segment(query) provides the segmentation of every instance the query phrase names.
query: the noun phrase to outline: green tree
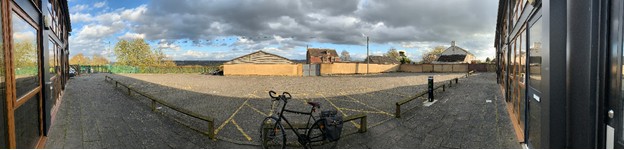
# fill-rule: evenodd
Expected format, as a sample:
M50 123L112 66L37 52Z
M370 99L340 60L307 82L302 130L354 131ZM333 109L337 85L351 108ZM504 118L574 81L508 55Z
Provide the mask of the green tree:
M401 59L399 52L395 49L397 48L390 48L386 54L384 54L384 56L392 58L398 61L402 60Z
M176 66L175 63L166 56L161 50L151 50L151 47L146 43L144 39L135 39L131 41L124 40L120 40L115 46L114 52L117 57L117 65L132 66L138 66L142 67L149 66Z
M90 60L89 58L84 56L82 53L79 53L70 58L69 63L73 65L79 64L80 65L88 65L90 64Z
M125 40L120 40L115 46L114 52L117 57L117 65L138 66L145 66L154 65L155 63L154 59L153 54L149 45L142 39L136 39L129 42Z
M490 63L491 61L491 60L488 56L485 61L486 63Z
M421 63L430 63L434 61L444 52L445 48L444 46L436 46L436 47L429 51L424 52L422 56L423 61L422 59Z

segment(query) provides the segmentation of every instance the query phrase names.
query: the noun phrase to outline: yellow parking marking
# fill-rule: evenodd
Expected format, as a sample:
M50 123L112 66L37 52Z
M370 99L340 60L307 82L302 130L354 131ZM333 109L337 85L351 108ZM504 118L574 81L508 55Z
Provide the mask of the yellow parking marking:
M356 109L344 108L340 108L338 109L345 110L358 112L369 113L382 114L392 116L384 112L376 111L372 111L362 110Z
M242 105L239 106L231 116L218 127L215 131L215 135L217 135L220 131L220 130L224 128L226 124L228 124L239 111L246 105L250 98L250 96L248 96L248 99L244 101ZM255 90L253 93L255 94Z
M352 97L348 95L345 94L347 93L342 93L343 95L344 96L349 98L356 102L368 107L382 113L383 114L384 114L391 116L395 116L387 112L381 110L375 107L369 105L360 101L359 100Z
M246 106L247 106L256 112L257 112L265 116L270 116L268 115L265 113L264 113L261 111L257 109L249 104L246 104Z
M335 108L338 110L336 111L338 111L344 115L345 115L347 114L343 112L340 108L341 107L338 107L327 98L322 94L317 94L321 96L327 101ZM356 126L357 128L361 128L359 127L361 126L353 121L349 121Z
M236 126L236 127L243 135L248 141L252 141L252 138L245 132L244 131L236 122L234 119L230 121Z

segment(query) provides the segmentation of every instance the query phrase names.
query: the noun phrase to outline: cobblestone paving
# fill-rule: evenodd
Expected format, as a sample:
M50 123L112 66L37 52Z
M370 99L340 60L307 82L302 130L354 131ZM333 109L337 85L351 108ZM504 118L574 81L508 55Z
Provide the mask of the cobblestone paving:
M268 95L268 90L274 90L278 92L287 91L293 95L293 99L287 105L288 109L303 111L309 111L310 107L306 102L319 102L322 110L332 109L337 110L343 115L353 115L361 113L367 114L369 126L377 125L394 117L395 103L426 89L427 77L433 75L438 83L464 75L459 73L444 74L388 73L387 74L338 76L322 77L286 77L264 76L213 76L189 74L162 74L158 75L146 74L133 74L111 75L113 78L154 96L178 106L200 114L215 117L215 131L217 138L245 144L257 145L259 141L259 134L258 129L260 121L265 117L271 114L271 101ZM360 125L356 120L345 125L345 134L354 133ZM288 119L292 122L305 122L306 117L302 116L287 114ZM404 107L415 107L416 103L407 105Z
M483 149L481 148L492 149L512 148L517 149L522 148L516 139L512 125L507 113L504 100L495 82L496 77L494 73L479 73L466 79L461 79L459 84L441 93L436 96L437 102L428 107L422 106L418 106L411 110L405 112L400 119L393 119L385 123L370 129L368 133L356 134L343 138L339 143L338 148L425 148L430 149L444 148ZM492 100L490 103L485 100Z
M151 112L138 96L128 96L121 88L115 89L114 85L104 82L104 73L72 78L65 92L64 99L47 141L46 148L257 148L257 125L260 119L269 114L270 104L264 89L288 89L292 84L278 83L289 77L234 77L232 81L222 81L224 77L193 75L183 75L186 80L196 81L170 86L163 86L164 82L176 83L175 75L135 75L139 76L152 76L151 80L139 77L128 78L123 76L113 75L116 80L122 80L164 99L174 99L173 104L201 113L216 116L217 137L221 140L214 141L159 114ZM294 97L303 97L288 104L294 108L306 109L305 101L320 101L324 109L331 108L337 109L346 115L367 112L369 119L369 133L348 135L339 141L338 148L520 148L510 124L493 73L476 75L469 78L460 80L460 84L438 95L439 101L430 107L424 107L417 99L403 108L414 108L405 109L401 119L393 119L394 103L411 94L425 89L424 81L429 74L386 74L374 76L311 77L317 80L327 80L322 83L312 82L311 87L326 83L333 83L338 89L325 89L312 93L305 92L308 88L301 90L291 90ZM220 87L226 87L232 84L245 84L251 86L258 86L257 81L265 81L260 90L250 90L240 87L240 91L252 92L238 96L228 96L226 91L215 91ZM354 123L346 123L344 134L354 133L358 124ZM461 76L461 74L452 74L435 77L440 80ZM372 82L374 78L378 80L386 78L391 85ZM341 89L341 84L360 85L350 89ZM216 84L202 85L211 78L217 78ZM232 95L238 95L236 88L232 89ZM486 103L485 99L492 99L493 103ZM312 80L307 78L299 78L296 80ZM294 83L301 86L306 84Z

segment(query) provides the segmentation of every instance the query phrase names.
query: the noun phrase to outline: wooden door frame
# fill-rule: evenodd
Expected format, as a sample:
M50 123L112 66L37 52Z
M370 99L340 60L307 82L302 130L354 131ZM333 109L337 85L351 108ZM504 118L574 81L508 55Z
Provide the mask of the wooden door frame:
M12 18L12 12L14 12L22 19L32 26L37 31L36 36L37 44L36 42L37 60L38 60L37 67L41 68L42 62L42 48L41 44L42 40L42 32L39 24L14 1L1 1L2 10L1 12L2 16L3 46L4 50L6 97L6 105L5 109L6 113L6 117L8 148L16 148L15 117L14 111L27 101L37 95L38 107L38 116L39 124L38 128L39 134L39 138L36 144L40 145L44 138L43 133L43 115L42 104L43 102L41 93L42 87L42 70L38 68L38 81L39 85L24 95L18 98L16 94L16 84L14 71L15 67L13 60L13 48L12 26L12 22L14 18ZM35 4L32 5L36 8L39 9ZM42 14L39 11L38 14Z

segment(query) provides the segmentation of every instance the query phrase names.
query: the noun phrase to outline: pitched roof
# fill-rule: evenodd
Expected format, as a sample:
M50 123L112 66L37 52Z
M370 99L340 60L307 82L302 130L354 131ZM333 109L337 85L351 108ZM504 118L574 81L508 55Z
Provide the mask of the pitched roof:
M457 51L462 52L466 54L473 55L475 55L466 50L460 47L456 46L451 46L445 50L441 55L445 55L445 53L448 55L453 55L458 54L458 52L454 52ZM448 51L450 52L447 52Z
M401 63L397 60L386 56L371 56L367 57L370 58L370 63L377 64L399 64ZM363 61L366 62L367 62L367 60Z
M309 55L310 56L324 56L328 54L329 54L329 56L339 57L337 53L334 49L329 49L313 48L307 48L307 52Z
M463 62L465 59L466 55L444 55L440 56L437 60L439 62Z
M275 56L289 61L293 63L295 63L290 60L290 59L274 54L262 51L263 50L261 50L248 54L234 58L229 61L231 61L241 58L251 55L258 53L266 53L264 54Z

